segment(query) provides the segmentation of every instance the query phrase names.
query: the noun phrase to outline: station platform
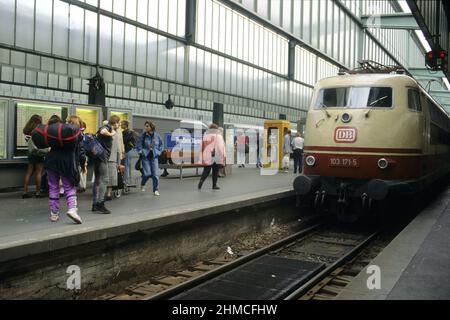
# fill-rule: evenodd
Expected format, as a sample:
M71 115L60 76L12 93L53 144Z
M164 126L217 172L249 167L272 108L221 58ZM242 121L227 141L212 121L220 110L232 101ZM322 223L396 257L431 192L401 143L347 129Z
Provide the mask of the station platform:
M372 275L367 273L367 267L361 271L353 281L343 289L336 299L341 300L442 300L450 299L450 186L441 194L410 223L369 265L375 265L380 268L381 276L381 288L369 290L367 286L368 277Z
M227 211L283 198L293 196L292 183L296 175L292 173L279 173L275 175L260 175L260 169L252 168L233 168L232 174L224 178L219 178L220 190L212 190L211 176L205 182L201 191L196 188L200 177L183 178L183 180L166 178L160 178L160 197L153 196L151 179L147 184L147 192L141 192L139 188L133 188L131 193L106 202L106 207L113 212L109 215L91 212L92 200L91 190L78 195L79 214L84 222L80 225L75 224L65 215L66 209L65 198L61 197L61 220L53 224L49 219L48 198L36 199L22 199L20 192L0 194L0 263L6 261L97 241L128 234L141 230L146 230Z

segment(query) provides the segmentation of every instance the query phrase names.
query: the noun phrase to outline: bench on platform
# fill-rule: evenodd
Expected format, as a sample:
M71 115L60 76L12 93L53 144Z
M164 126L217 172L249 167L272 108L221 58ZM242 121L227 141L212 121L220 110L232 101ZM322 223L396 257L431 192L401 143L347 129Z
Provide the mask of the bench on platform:
M196 164L161 164L158 166L162 169L175 169L179 170L180 175L179 178L181 181L183 178L183 169L186 168L195 168L196 170L196 175L198 175L198 169L204 167L204 165Z

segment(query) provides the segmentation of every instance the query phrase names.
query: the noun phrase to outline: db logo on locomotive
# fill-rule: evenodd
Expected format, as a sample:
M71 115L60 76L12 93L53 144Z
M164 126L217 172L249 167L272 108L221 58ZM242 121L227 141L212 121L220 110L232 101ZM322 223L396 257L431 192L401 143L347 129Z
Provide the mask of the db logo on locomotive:
M357 129L353 127L336 127L334 135L334 139L336 143L352 143L356 141L357 137Z

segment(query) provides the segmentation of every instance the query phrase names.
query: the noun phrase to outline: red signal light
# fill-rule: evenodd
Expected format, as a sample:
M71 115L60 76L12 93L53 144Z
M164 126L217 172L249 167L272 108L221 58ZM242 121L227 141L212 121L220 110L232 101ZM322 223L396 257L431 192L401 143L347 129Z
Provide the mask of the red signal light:
M428 68L432 70L442 70L447 69L448 62L447 61L448 58L447 51L439 49L434 50L426 53L425 58L425 63Z

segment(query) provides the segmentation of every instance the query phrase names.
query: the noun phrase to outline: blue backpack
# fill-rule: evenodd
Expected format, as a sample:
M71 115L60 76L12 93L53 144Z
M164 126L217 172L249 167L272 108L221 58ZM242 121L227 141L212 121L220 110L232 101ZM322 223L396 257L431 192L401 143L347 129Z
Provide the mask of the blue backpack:
M107 159L105 150L101 143L95 138L95 136L89 134L85 134L83 138L83 146L86 153L89 158L95 160L106 161Z

